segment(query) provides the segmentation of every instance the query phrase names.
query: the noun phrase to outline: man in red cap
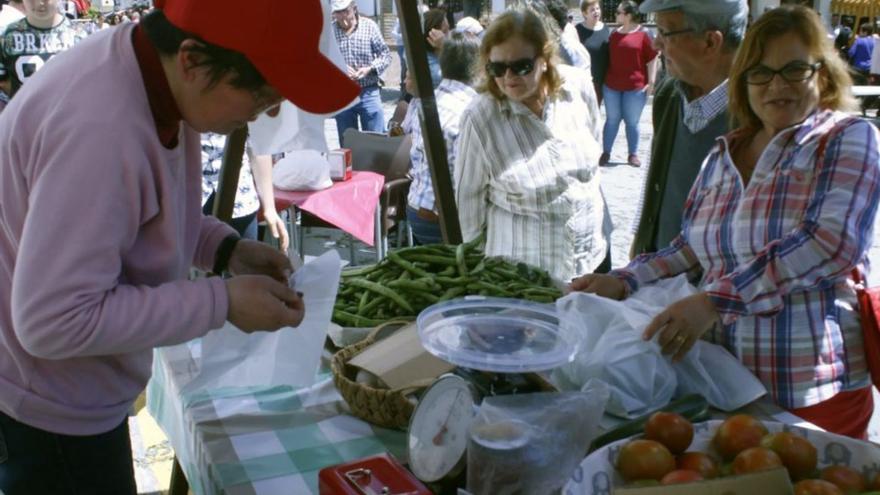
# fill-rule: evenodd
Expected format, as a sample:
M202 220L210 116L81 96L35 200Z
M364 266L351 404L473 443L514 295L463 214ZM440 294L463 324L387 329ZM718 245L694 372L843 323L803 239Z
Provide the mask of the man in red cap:
M326 21L319 0L251 0L244 9L238 0L156 0L157 8L137 24L131 23L96 33L69 51L59 54L25 84L0 117L0 494L136 494L126 416L150 375L153 348L181 343L202 336L228 320L247 333L299 325L304 313L301 295L286 286L291 266L284 254L256 241L240 240L230 227L200 212L200 132L230 133L286 99L314 113L330 113L356 98L360 88L319 52L319 38ZM188 280L191 265L235 276Z

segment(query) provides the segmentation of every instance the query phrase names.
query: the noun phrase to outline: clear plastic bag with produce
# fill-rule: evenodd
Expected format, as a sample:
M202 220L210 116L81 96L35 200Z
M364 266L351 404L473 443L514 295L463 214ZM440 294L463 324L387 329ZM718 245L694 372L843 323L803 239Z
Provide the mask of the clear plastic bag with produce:
M528 494L533 495L553 494L563 487L579 464L588 444L598 432L599 422L608 398L608 390L604 384L596 382L588 386L581 392L524 394L489 397L484 400L471 427L468 448L468 491L474 495Z

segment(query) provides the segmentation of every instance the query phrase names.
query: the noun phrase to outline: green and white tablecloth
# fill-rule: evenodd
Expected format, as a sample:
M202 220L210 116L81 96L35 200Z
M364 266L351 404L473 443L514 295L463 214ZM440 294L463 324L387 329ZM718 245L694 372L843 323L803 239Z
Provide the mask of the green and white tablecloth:
M199 495L221 493L233 495L318 494L318 472L322 468L388 451L402 460L405 453L405 436L403 432L375 427L348 414L347 406L336 390L327 367L320 370L315 385L297 389L287 386L268 388L244 387L189 391L186 386L197 372L199 351L197 342L156 350L152 378L147 388L147 402L149 411L166 433L194 493Z

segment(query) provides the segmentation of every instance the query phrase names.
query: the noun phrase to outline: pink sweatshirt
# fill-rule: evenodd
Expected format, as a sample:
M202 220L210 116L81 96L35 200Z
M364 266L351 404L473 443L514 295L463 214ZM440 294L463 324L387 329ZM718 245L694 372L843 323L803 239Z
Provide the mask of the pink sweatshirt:
M119 425L150 376L153 348L192 340L223 324L229 307L224 282L218 278L187 281L190 266L210 267L220 240L235 231L215 219L201 215L201 163L199 134L182 124L177 147L169 151L160 144L131 40L133 24L96 33L74 48L53 58L26 84L0 116L0 410L18 420L38 428L64 434L98 434Z

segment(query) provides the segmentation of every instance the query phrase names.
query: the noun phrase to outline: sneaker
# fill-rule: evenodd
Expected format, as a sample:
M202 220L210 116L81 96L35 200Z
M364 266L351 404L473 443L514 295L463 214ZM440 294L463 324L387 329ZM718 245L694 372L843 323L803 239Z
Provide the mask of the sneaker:
M641 163L637 155L633 154L629 154L627 159L627 163L635 167L640 167Z
M603 152L599 160L599 166L603 166L607 165L610 161L610 154L608 153Z

